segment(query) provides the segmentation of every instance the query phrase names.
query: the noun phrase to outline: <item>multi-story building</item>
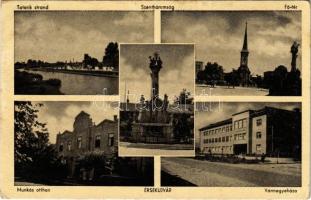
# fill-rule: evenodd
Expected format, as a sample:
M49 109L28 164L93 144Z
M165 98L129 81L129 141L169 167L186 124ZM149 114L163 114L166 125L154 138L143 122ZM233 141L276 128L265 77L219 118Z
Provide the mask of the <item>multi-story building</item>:
M200 150L205 153L220 154L240 154L259 155L264 154L274 156L272 155L287 156L297 156L296 154L300 152L301 144L301 113L299 109L296 109L292 111L270 107L265 107L258 110L247 110L233 114L231 118L208 125L199 129L200 135Z
M117 147L118 127L117 116L115 116L114 120L110 120L106 119L96 125L92 121L89 114L82 111L76 116L73 126L73 131L71 132L66 130L62 133L57 134L56 145L59 155L65 157L78 156L83 153L90 151L101 151L108 155L109 155L115 152Z
M110 120L106 119L96 125L92 121L89 114L83 111L81 111L75 118L72 132L67 130L62 133L57 134L56 142L56 146L58 154L62 158L63 162L67 163L69 167L69 176L73 176L75 172L75 168L78 163L79 159L83 158L86 153L95 152L99 152L103 155L110 157L114 156L117 151L118 145L117 146L118 128L118 121L117 116L114 116L114 120Z
M67 130L57 135L56 146L59 157L61 157L63 162L67 164L68 168L68 177L73 178L81 178L84 180L92 180L106 169L111 170L111 173L116 173L120 176L126 174L127 177L132 177L132 183L125 183L134 185L145 184L149 185L153 183L153 158L131 157L122 158L118 157L118 120L116 114L113 120L105 119L97 125L93 122L89 114L83 111L81 111L75 118L73 125L73 131L69 131ZM86 157L93 154L106 158L106 164L95 163L98 157L94 160L94 162L87 167L83 165ZM117 170L113 168L117 166Z

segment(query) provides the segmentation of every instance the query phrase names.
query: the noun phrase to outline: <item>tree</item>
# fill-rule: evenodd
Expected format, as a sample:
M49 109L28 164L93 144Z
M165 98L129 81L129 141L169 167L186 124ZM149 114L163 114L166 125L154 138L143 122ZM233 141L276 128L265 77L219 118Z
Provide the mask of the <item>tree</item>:
M192 104L193 102L193 98L191 98L191 95L189 91L188 93L186 89L183 89L180 93L178 97L176 97L176 100L175 98L174 103L185 104Z
M28 178L32 178L39 177L42 179L52 176L56 178L55 174L58 175L63 175L57 170L62 169L62 167L56 154L55 148L49 142L49 135L45 123L38 122L38 117L39 107L44 106L41 104L36 104L34 105L30 102L23 102L19 101L15 102L14 109L14 151L15 171L15 175L20 176L25 176Z
M38 105L40 108L43 104L38 104L34 106L31 102L15 102L15 108L14 125L15 133L14 131L15 153L15 162L19 163L24 162L33 161L33 157L36 151L40 150L48 146L48 135L47 130L44 123L37 122Z
M119 43L115 42L116 43L110 42L105 49L105 54L103 58L103 63L105 66L112 67L115 69L118 69L119 63L119 53L118 44Z
M223 71L223 67L219 65L216 62L212 64L213 63L208 62L207 65L206 65L204 70L206 75L206 81L216 81L223 80L223 76L224 72Z

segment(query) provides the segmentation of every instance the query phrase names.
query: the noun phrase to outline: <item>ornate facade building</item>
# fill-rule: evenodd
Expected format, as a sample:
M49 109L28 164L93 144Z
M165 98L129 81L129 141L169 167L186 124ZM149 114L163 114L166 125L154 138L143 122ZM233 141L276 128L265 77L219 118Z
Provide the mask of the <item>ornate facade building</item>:
M81 111L75 118L73 126L73 131L65 131L57 135L56 147L59 156L68 168L68 178L73 179L77 179L85 181L94 181L97 183L105 185L131 185L135 186L142 185L153 185L153 168L154 166L152 158L132 157L118 157L118 120L116 115L113 120L105 119L97 125L93 122L89 114L83 111Z
M292 111L269 107L265 107L258 110L247 110L237 113L232 114L232 117L228 119L210 124L199 129L200 137L200 150L205 153L216 154L238 154L259 155L264 154L273 156L277 155L287 157L298 157L295 155L301 151L301 114L300 110L296 109Z
M116 154L118 146L117 142L118 140L118 120L116 115L113 120L106 119L96 125L92 120L89 114L83 111L81 111L75 118L72 132L67 130L62 133L57 134L56 142L56 146L58 154L63 160L63 162L68 163L69 167L69 173L72 177L74 174L76 165L78 164L79 159L83 158L86 153L95 152L99 152L103 155L107 157L112 157Z

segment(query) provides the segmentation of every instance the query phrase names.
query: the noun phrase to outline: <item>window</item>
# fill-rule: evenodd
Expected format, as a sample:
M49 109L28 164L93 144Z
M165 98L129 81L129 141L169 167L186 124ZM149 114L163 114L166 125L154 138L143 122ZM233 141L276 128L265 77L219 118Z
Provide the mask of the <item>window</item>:
M232 125L230 125L230 131L232 131Z
M78 149L81 149L82 145L82 137L78 137L77 140L77 145Z
M114 134L109 134L108 138L109 136L108 141L108 146L113 146L114 144Z
M230 141L229 140L229 136L226 136L226 142Z
M256 134L256 138L259 139L261 139L262 134L260 133L262 132L257 132Z
M64 143L60 144L59 148L59 152L62 152L63 150L63 144Z
M225 137L222 137L222 142L225 142Z
M222 132L225 132L225 127L222 127Z
M67 147L68 151L71 151L71 141L68 141L67 143Z
M261 144L257 144L256 147L256 151L259 152L261 151Z
M238 121L235 121L234 124L234 129L237 129L238 127Z
M238 122L238 127L239 129L242 128L242 121L240 119Z
M259 126L263 125L262 124L262 119L257 119L256 121L256 125Z
M96 136L95 143L95 148L100 148L100 143L101 137L100 136Z
M242 127L246 127L247 125L247 121L248 120L244 119L242 121Z

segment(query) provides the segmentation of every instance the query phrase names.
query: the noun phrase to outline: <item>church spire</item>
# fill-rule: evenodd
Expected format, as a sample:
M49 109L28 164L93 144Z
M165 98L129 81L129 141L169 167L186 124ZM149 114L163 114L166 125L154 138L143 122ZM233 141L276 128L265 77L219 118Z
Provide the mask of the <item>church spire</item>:
M249 55L247 39L247 23L246 21L245 31L244 38L243 47L241 51L241 55L240 66L248 66L248 55Z
M242 51L248 51L247 36L247 23L246 21L245 32L244 37L244 41Z

